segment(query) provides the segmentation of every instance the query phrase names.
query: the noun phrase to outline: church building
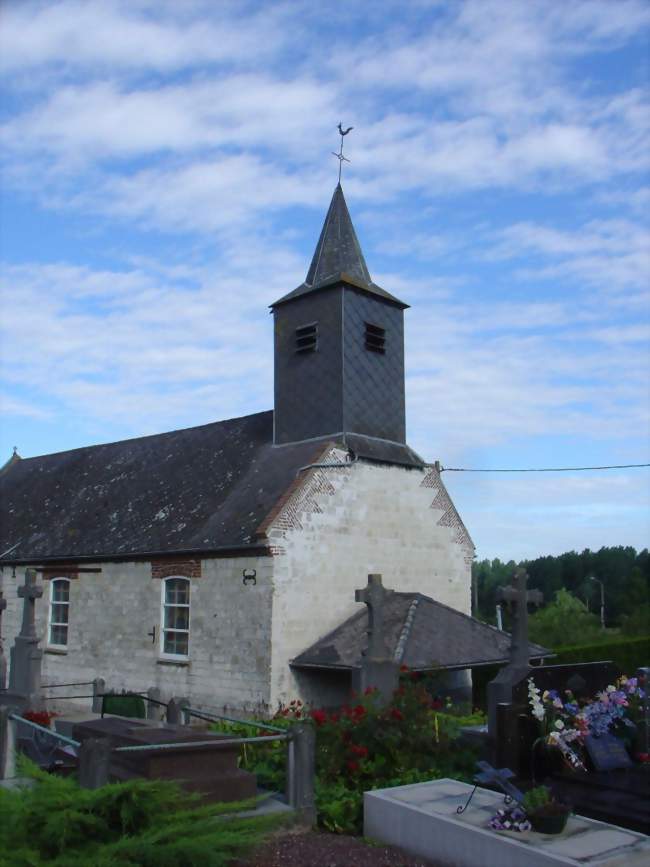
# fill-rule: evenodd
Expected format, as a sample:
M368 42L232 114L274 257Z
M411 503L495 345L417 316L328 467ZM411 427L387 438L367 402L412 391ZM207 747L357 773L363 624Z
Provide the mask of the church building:
M0 542L1 588L8 605L1 624L6 648L20 628L21 601L16 594L26 566L36 566L45 591L37 606L37 623L44 652L43 681L71 684L103 677L108 687L141 691L158 686L164 698L187 695L194 707L265 710L294 698L329 704L340 698L342 679L359 662L350 646L366 637L354 589L365 586L368 573L382 573L384 586L396 590L391 625L395 655L422 669L506 659L508 637L469 618L473 544L441 480L439 465L427 463L406 444L403 318L407 305L372 281L339 183L336 188L304 283L274 302L274 409L192 428L24 459L16 455L0 471ZM451 662L437 658L449 652L463 630L474 637ZM426 617L437 626L418 645L413 635L426 636Z

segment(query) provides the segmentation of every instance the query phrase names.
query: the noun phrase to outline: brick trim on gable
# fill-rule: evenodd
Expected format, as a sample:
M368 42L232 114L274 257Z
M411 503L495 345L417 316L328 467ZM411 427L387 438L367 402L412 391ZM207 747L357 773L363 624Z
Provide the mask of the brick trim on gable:
M177 576L189 578L198 578L202 577L202 563L200 559L192 558L178 558L174 559L166 558L167 559L151 560L151 575L152 579L163 579L172 576Z
M65 566L62 568L57 568L45 569L42 573L42 580L50 580L55 578L78 579L79 577L78 566Z
M468 565L472 563L475 551L475 546L446 489L437 466L431 466L421 483L421 487L430 488L436 492L430 508L442 511L442 515L437 522L438 526L450 528L454 532L454 541L460 546L463 551L465 561Z
M265 535L269 541L269 549L272 556L282 556L287 552L282 543L288 531L302 529L301 517L302 513L316 513L322 511L316 499L317 495L333 495L336 490L323 468L314 467L309 470L299 474L273 508L256 531L257 536ZM314 454L310 464L329 463L339 453L344 453L346 450L329 441L324 447Z
M308 472L306 471L297 475L286 490L276 502L269 512L255 531L256 538L261 538L265 537L269 528L278 516L287 506L294 495L303 485ZM324 447L320 446L308 461L307 465L323 462L325 458L336 445L332 442L327 442Z

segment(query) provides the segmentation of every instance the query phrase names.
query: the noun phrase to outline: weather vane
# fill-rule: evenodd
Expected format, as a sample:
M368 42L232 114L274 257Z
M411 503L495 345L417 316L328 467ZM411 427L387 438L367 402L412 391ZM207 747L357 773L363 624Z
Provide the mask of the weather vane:
M343 150L344 138L354 127L349 127L344 131L342 127L342 123L338 123L338 129L341 137L340 150L338 153L334 152L331 153L339 160L339 166L338 181L340 185L341 179L342 165L343 161L350 162L348 158L343 155Z

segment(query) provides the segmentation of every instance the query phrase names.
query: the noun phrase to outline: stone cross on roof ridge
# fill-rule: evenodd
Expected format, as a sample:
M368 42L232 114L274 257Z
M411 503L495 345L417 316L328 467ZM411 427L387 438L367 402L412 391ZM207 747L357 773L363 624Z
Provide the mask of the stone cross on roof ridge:
M37 574L35 569L28 569L25 572L25 584L19 587L17 591L19 597L23 598L23 614L21 630L21 635L27 637L36 637L35 618L35 601L43 596L43 588L36 584L36 580Z
M384 605L387 600L394 592L383 587L381 574L374 573L368 575L368 587L355 590L355 601L366 603L368 610L368 646L366 654L369 659L386 659L389 653L384 630Z

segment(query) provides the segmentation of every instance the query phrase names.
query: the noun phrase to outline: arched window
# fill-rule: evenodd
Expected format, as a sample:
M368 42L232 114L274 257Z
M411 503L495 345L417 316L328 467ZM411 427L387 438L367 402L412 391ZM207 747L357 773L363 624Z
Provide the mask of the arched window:
M190 579L170 575L162 581L161 644L160 649L162 654L170 656L187 658L189 654L190 604Z
M67 647L68 643L69 603L70 580L63 577L57 577L50 580L50 597L48 643L50 646Z

